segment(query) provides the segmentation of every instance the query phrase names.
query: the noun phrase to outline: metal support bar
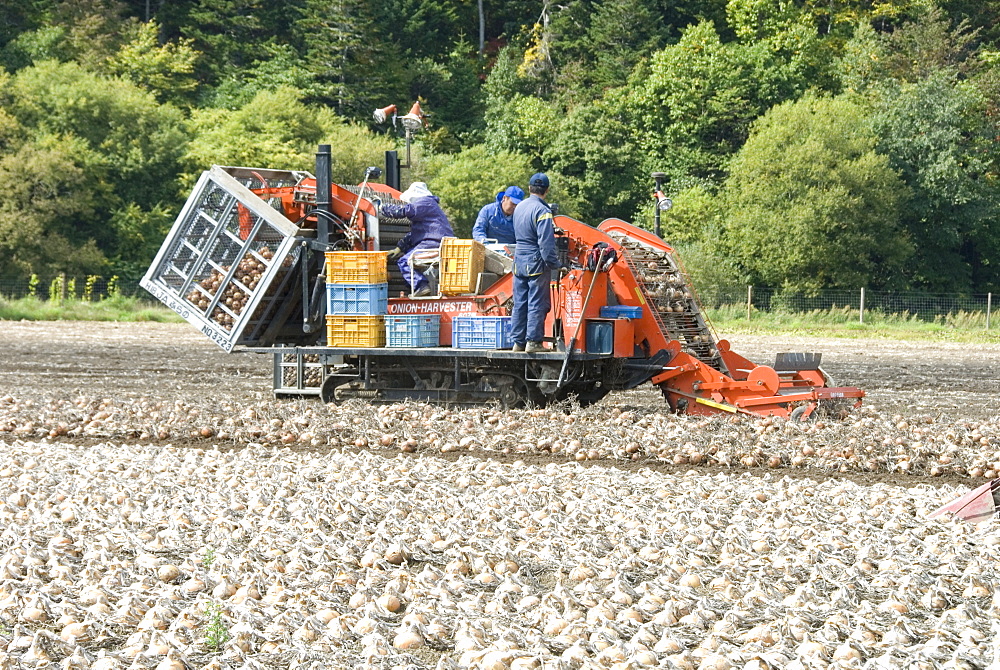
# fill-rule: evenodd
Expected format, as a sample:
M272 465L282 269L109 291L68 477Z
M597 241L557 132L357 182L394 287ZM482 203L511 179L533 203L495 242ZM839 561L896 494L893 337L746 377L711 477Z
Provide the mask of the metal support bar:
M326 214L317 214L317 242L322 245L328 245L330 240L329 217L332 213L330 200L332 176L331 167L331 144L321 144L316 155L316 204L315 209Z

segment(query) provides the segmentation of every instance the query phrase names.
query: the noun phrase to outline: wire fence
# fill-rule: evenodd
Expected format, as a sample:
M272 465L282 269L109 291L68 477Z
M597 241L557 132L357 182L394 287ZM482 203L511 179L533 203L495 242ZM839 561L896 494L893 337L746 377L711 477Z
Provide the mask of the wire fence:
M740 308L750 320L756 312L795 314L835 312L855 317L860 323L876 318L894 317L912 321L941 322L971 326L980 325L988 329L991 325L994 297L992 293L942 293L907 291L875 291L862 288L856 291L828 290L809 295L759 286L733 286L699 292L699 300L708 311Z
M41 300L58 299L77 299L98 301L113 295L132 297L154 301L153 297L139 286L139 280L122 279L116 276L107 277L95 275L76 277L59 275L51 278L32 277L21 279L0 279L0 296L10 299L17 299L34 296Z
M698 291L698 296L704 308L710 312L724 310L734 314L738 311L751 320L756 313L804 314L826 312L835 312L855 317L861 323L880 317L894 317L913 321L940 322L967 327L992 328L993 293L946 293L860 290L855 291L829 290L810 295L764 287L743 285ZM139 284L138 280L121 279L117 277L71 277L60 276L52 278L0 279L0 295L13 300L32 295L43 301L53 298L66 299L101 300L111 293L155 301Z

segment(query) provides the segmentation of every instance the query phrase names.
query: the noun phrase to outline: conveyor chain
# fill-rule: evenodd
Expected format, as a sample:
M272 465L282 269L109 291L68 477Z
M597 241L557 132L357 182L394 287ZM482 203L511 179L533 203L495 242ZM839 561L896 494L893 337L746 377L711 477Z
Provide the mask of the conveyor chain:
M717 370L727 373L724 362L718 352L715 337L704 315L688 276L671 253L657 249L623 235L611 234L622 245L625 259L640 287L651 311L667 338L679 341L684 351Z

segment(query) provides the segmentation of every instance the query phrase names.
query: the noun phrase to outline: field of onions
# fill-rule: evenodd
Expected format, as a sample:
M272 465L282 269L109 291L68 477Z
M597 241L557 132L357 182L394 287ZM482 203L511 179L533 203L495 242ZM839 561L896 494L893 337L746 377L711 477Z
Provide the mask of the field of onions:
M984 668L998 660L1000 535L997 526L927 519L934 508L1000 473L1000 420L994 415L999 382L991 367L1000 345L926 345L876 341L733 338L735 349L762 362L785 350L824 351L826 370L839 382L867 389L866 405L847 419L800 425L770 419L673 417L654 393L642 390L610 398L592 408L503 411L493 407L445 408L421 404L325 406L314 400L274 400L269 393L269 362L261 357L224 355L185 325L4 323L0 333L0 668L646 668Z

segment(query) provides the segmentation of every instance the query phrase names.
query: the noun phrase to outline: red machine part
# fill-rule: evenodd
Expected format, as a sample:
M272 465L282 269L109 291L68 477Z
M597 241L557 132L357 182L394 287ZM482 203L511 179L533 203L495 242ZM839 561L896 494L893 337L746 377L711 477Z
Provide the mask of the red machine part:
M583 311L584 296L594 277L591 271L577 267L552 285L552 308L546 321L546 332L552 333L556 323L561 325L563 341L568 345L580 320L599 319L601 307L610 304L642 307L642 315L617 334L614 349L616 357L627 351L648 358L663 350L670 353L669 363L649 380L661 389L672 409L691 414L735 413L808 419L821 403L860 404L865 392L853 387L827 387L825 375L818 368L779 372L772 367L759 365L732 351L727 340L716 340L698 311L677 315L662 312L655 302L659 299L638 276L644 271L643 263L658 272L661 261L686 278L672 247L654 235L619 219L608 219L596 228L566 216L555 216L554 224L568 237L569 258L583 268L590 248L601 241L615 249L619 261L595 279L593 296ZM451 344L451 318L459 315L506 315L512 294L512 277L506 274L481 295L428 299L394 298L389 301L389 314L441 314L441 345ZM308 214L315 199L315 180L307 179L293 187L258 190L264 198L279 198L284 215L307 226L316 219ZM366 228L362 213L378 215L370 198L362 198L352 221L358 196L343 186L332 185L331 207L335 215L365 238ZM683 294L681 302L694 306L697 302L690 283L667 290ZM374 192L397 198L401 193L381 183L367 185ZM575 345L578 351L586 350L585 327ZM670 332L672 326L678 328L678 337ZM658 260L637 260L641 255ZM371 239L364 246L373 248Z

